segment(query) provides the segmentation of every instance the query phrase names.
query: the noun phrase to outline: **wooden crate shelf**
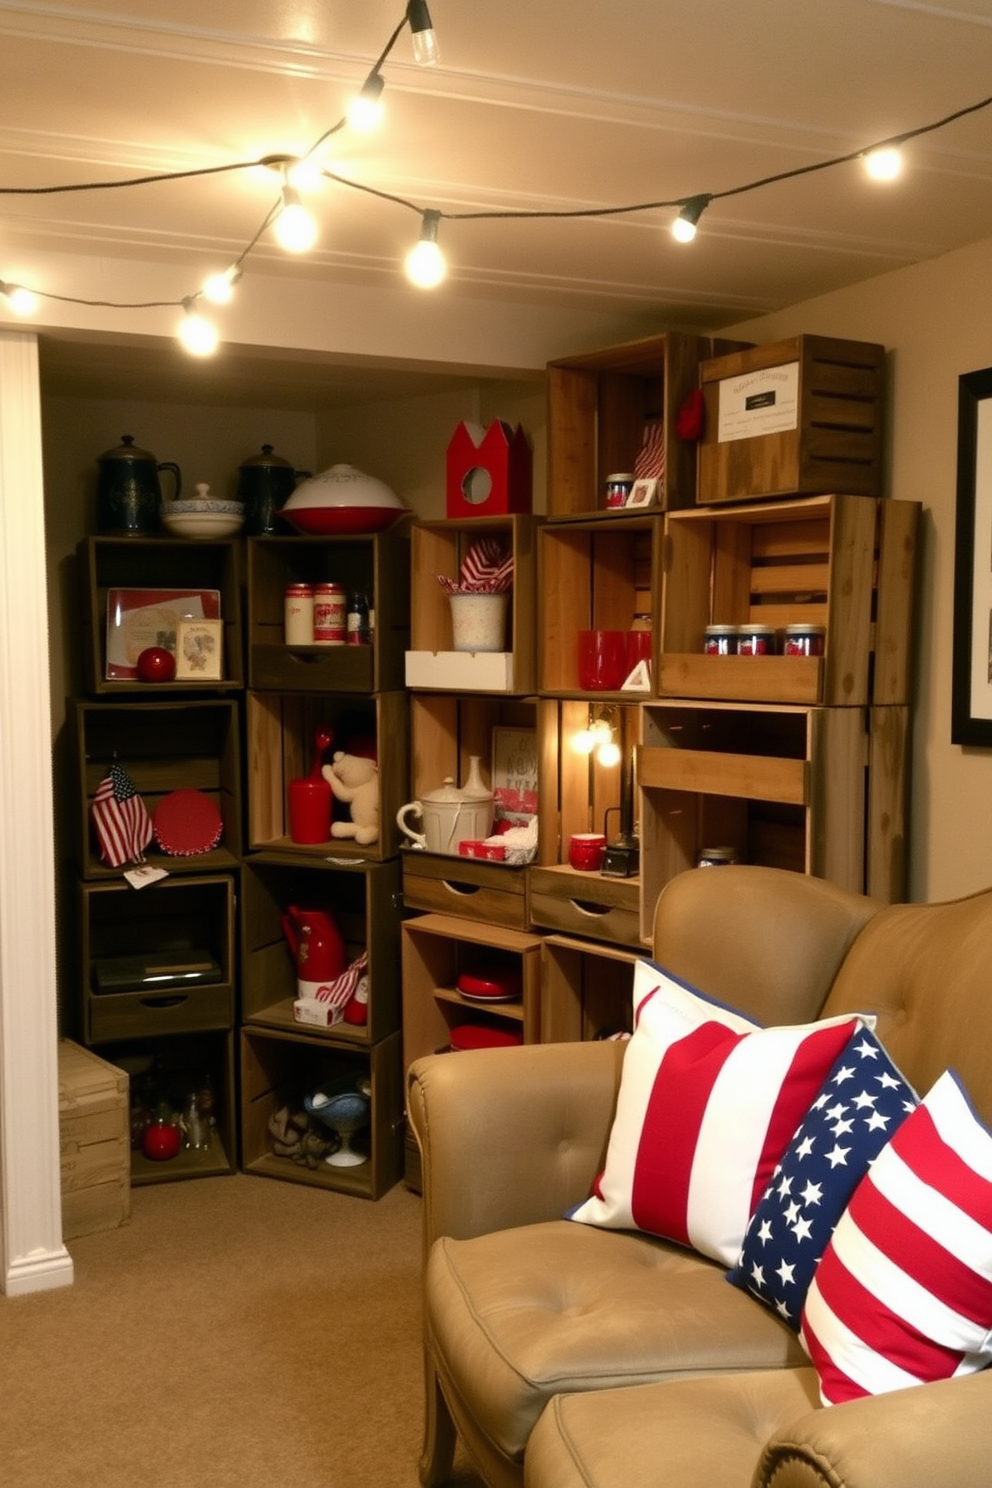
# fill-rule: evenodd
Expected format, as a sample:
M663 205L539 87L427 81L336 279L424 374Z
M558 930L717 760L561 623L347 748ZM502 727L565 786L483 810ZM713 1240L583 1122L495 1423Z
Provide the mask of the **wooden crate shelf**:
M414 523L411 535L412 607L409 653L406 662L406 680L408 687L525 694L534 690L535 624L534 601L536 574L535 535L542 519L529 515L508 515ZM485 536L500 540L513 557L513 582L508 601L506 649L500 652L454 652L449 596L438 581L439 574L456 580L471 543Z
M359 699L346 694L280 693L255 690L246 696L246 725L248 768L248 841L252 851L282 851L310 859L353 859L375 861L397 855L400 833L394 817L406 798L408 716L404 692L381 693ZM287 794L290 780L310 774L313 761L314 739L318 726L328 726L336 736L327 756L328 762L336 748L346 748L349 739L361 735L374 738L378 746L380 810L378 843L362 846L347 838L332 838L315 845L295 844L289 834Z
M920 503L828 494L739 507L696 509L668 514L665 524L665 554L656 691L660 696L833 706L905 704L910 696L912 609ZM824 656L718 656L702 654L704 631L709 623L767 623L780 630L789 623L812 623L826 627Z
M403 686L403 657L409 642L410 616L409 523L405 520L379 534L330 538L277 536L252 538L248 544L248 675L251 688L282 691L373 692L394 690ZM297 582L314 584L333 581L366 594L376 617L372 644L359 646L287 646L284 636L284 595L287 585Z
M246 858L242 871L241 962L242 1022L285 1031L296 1031L360 1046L378 1042L400 1026L399 951L400 895L400 865L396 859L380 863L355 862L343 867L319 862L300 864L275 855L257 854ZM355 1025L342 1021L324 1030L300 1024L294 1017L293 1003L297 995L297 971L280 922L290 906L329 909L346 944L349 963L363 951L367 951L369 990L366 1023Z
M609 877L597 872L577 872L566 864L548 867L536 867L530 870L530 920L533 928L550 929L626 946L640 947L642 943L640 913L641 877L636 875L626 878Z
M315 1030L295 1032L244 1025L241 1031L241 1105L242 1165L245 1173L318 1187L376 1201L402 1177L404 1126L402 1102L401 1036L398 1031L363 1051L341 1044ZM313 1168L275 1152L269 1122L285 1107L301 1112L304 1098L328 1082L344 1075L368 1081L370 1089L370 1124L353 1138L353 1146L367 1157L359 1166L337 1167L318 1160Z
M589 1040L631 1031L633 979L639 952L609 945L595 945L568 935L550 934L544 937L542 949L542 1007L541 1034L542 1042Z

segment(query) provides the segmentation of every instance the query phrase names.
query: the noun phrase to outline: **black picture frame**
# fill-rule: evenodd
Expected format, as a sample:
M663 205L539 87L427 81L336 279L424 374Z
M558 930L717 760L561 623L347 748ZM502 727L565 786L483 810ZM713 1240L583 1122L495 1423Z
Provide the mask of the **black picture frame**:
M951 731L952 744L992 748L992 366L959 376L953 632Z

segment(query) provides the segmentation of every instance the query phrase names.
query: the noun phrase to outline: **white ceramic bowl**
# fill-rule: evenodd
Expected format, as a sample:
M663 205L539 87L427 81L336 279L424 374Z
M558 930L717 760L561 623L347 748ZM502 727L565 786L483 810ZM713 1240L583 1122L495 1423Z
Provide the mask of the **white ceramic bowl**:
M181 500L162 504L160 516L163 527L171 534L194 539L220 539L233 536L240 530L244 522L244 507L242 503L224 500Z

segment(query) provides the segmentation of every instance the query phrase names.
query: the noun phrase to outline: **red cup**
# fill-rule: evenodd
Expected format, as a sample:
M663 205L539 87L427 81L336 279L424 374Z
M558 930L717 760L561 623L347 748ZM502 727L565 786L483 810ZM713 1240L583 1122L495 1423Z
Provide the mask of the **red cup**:
M578 677L580 689L584 691L609 690L619 690L628 673L627 660L627 632L616 630L583 630L578 632Z
M321 778L300 777L290 780L288 790L288 808L290 837L293 842L301 844L320 844L329 841L332 804L330 785Z
M650 664L652 657L652 648L653 634L651 630L643 629L627 631L627 676L642 660Z
M580 833L571 835L569 842L568 860L571 867L579 871L597 871L601 868L605 852L605 835L598 833Z

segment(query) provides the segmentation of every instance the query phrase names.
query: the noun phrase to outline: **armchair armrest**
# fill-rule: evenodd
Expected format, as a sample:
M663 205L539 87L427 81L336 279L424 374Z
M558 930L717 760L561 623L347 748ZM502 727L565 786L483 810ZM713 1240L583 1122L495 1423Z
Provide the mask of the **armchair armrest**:
M933 1488L934 1484L953 1483L955 1488L985 1488L992 1458L992 1374L987 1372L893 1392L811 1412L769 1439L753 1476L752 1488L895 1488Z
M414 1061L407 1075L407 1112L422 1158L426 1250L442 1234L460 1238L561 1217L566 1209L587 1197L591 1183L604 1164L625 1046L617 1041L557 1043L433 1055Z

